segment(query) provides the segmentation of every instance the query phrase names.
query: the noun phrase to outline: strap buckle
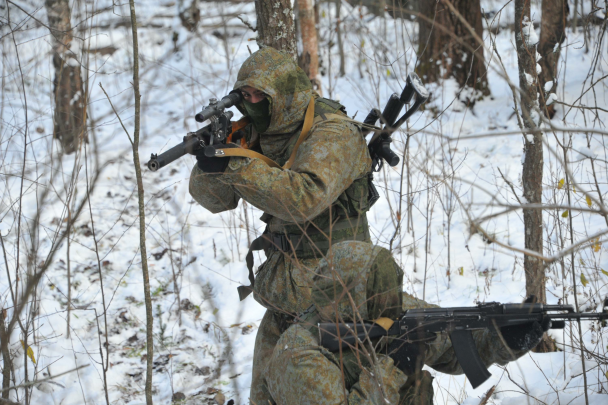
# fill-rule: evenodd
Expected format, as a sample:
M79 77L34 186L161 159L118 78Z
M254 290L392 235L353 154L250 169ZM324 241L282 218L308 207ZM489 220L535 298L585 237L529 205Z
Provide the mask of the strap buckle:
M303 249L301 242L304 235L296 234L291 234L287 235L279 233L274 233L268 232L264 237L269 241L271 249L279 250L283 252L289 252L298 251Z
M286 252L291 249L288 243L287 240L283 234L274 233L270 233L267 237L268 237L272 245L272 248L285 252Z

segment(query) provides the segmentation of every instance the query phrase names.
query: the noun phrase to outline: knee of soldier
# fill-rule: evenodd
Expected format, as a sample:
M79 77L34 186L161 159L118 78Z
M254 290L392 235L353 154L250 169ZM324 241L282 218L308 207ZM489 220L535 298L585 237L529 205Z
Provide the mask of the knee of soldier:
M280 337L267 364L264 374L267 387L274 400L279 404L294 403L293 399L304 397L311 399L319 384L327 383L332 378L325 378L325 381L319 381L319 376L328 373L327 368L332 366L319 349L317 338L305 328L300 325L291 325Z
M281 364L285 365L289 363L297 364L304 358L318 351L318 339L312 333L302 326L298 324L293 324L279 338L274 348L267 368L267 372L272 372L272 369L277 370L277 367L272 368L272 365L280 366Z

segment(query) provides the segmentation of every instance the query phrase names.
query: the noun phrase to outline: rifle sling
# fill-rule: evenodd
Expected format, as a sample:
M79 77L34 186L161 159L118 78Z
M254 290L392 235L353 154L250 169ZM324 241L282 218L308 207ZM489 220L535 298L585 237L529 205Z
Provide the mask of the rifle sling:
M281 168L285 170L290 169L294 162L296 157L297 151L302 142L306 139L311 129L320 122L330 119L335 119L352 123L361 127L372 130L380 130L380 128L372 125L365 124L350 118L344 115L332 113L324 113L314 118L314 97L312 97L307 108L302 129L295 146L287 162L282 167L273 160L257 152L248 149L240 148L234 148L218 149L216 153L216 157L243 157L263 160L269 166L275 168Z
M282 167L273 160L257 152L248 149L238 148L234 148L218 149L216 153L216 157L242 157L259 159L265 162L268 166L286 170L290 169L294 162L298 148L308 135L312 127L315 120L314 115L314 99L312 96L307 108L302 129L295 146L287 162Z

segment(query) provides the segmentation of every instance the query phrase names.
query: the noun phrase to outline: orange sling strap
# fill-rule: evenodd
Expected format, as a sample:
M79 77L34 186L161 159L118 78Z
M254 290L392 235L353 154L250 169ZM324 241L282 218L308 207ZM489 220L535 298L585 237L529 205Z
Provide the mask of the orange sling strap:
M308 105L305 115L303 127L295 146L287 162L282 167L277 163L271 159L257 152L248 149L238 148L234 148L218 149L216 152L216 157L232 157L230 156L253 158L262 160L271 167L286 169L290 169L295 159L297 151L300 145L306 138L313 124L314 118L314 97L312 97Z

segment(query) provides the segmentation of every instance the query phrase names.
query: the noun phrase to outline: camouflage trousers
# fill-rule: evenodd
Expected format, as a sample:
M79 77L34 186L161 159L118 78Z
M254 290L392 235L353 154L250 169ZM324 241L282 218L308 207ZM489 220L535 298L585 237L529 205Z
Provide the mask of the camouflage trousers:
M387 356L376 354L378 360L373 367L359 356L355 356L351 351L344 351L341 362L338 357L319 346L317 337L302 325L292 325L284 333L280 334L283 325L281 316L268 311L263 320L257 335L250 400L252 404L337 404L369 404L432 405L433 397L432 378L427 371L423 371L415 378L406 376L393 365L393 361Z

